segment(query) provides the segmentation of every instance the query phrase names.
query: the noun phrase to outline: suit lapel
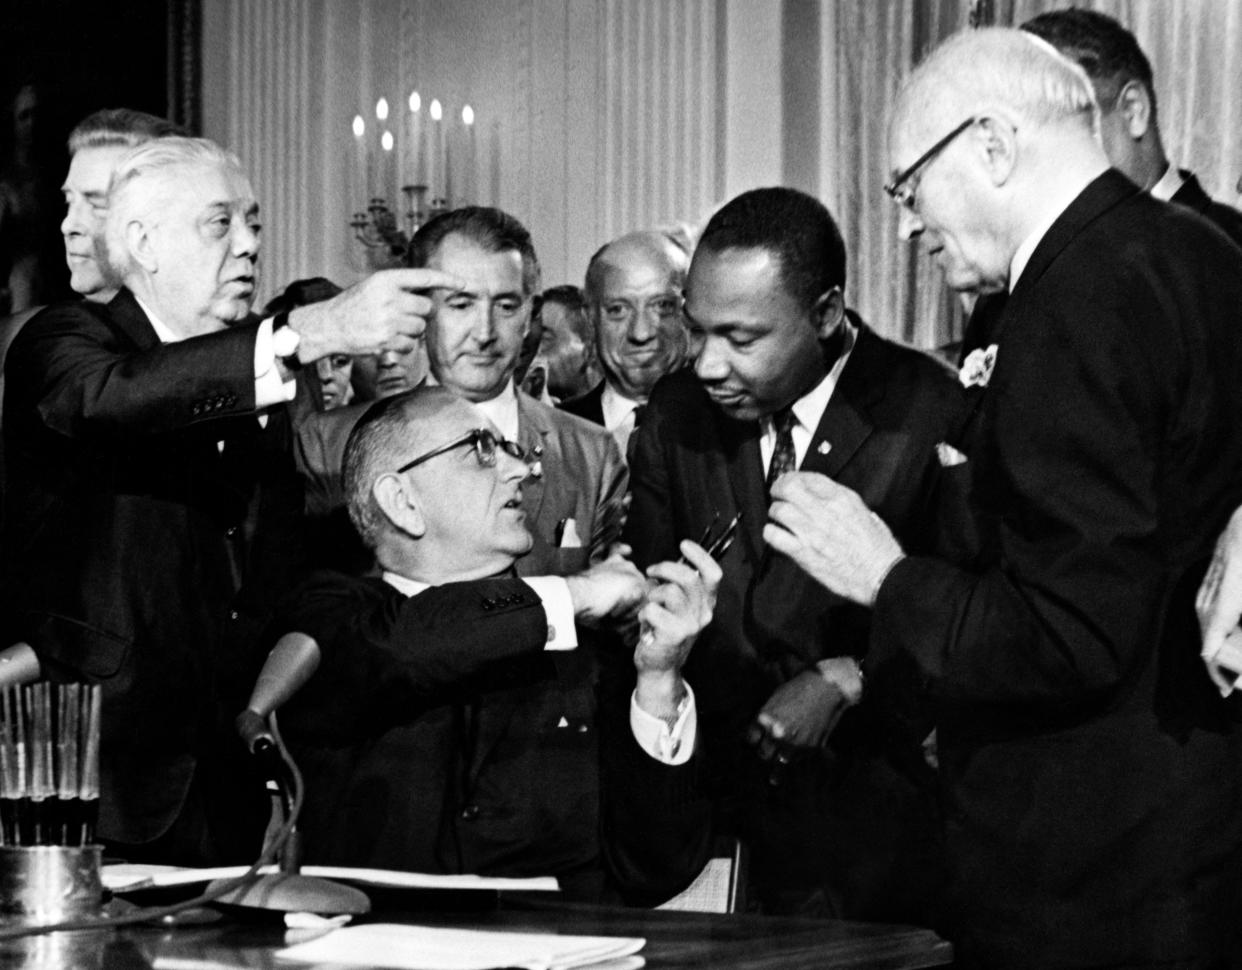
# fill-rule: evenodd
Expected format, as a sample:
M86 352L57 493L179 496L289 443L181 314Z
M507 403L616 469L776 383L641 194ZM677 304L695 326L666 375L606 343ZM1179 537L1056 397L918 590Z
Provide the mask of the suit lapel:
M1136 185L1115 169L1109 169L1090 183L1058 218L1041 239L1013 289L1009 303L1021 305L1026 296L1026 291L1035 285L1043 274L1062 252L1087 225L1118 204L1142 191ZM998 354L998 362L1004 358Z
M725 456L725 473L728 480L728 488L719 490L719 496L732 496L733 508L719 508L720 521L716 527L719 532L739 511L744 514L739 529L747 547L747 552L752 561L759 561L763 551L762 529L766 521L768 501L759 446L759 424L754 421L735 421L715 412ZM697 540L699 535L689 537Z
M159 345L160 341L146 314L128 289L122 289L108 305L108 313L115 326L141 350L151 349Z
M528 523L535 523L539 521L546 490L543 470L541 466L544 457L555 462L556 455L550 453L555 450L552 430L532 398L518 389L517 394L518 422L518 436L520 444L531 453L541 456L536 466L541 474L528 476L522 487L522 499Z

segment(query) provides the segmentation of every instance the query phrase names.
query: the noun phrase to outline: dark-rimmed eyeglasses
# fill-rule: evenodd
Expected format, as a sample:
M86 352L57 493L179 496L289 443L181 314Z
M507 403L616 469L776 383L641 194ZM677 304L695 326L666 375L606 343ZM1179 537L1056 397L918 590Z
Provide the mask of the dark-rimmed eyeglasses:
M911 165L901 172L889 183L883 186L884 191L899 205L908 209L913 209L915 204L915 196L918 186L917 181L910 185L913 177L939 154L946 149L952 141L981 119L976 115L964 121L935 143Z
M496 454L498 447L513 458L528 464L535 460L534 456L519 444L499 436L489 429L477 428L469 431L460 437L433 449L417 457L398 468L396 473L401 474L431 459L460 447L469 446L473 448L477 462L483 468L494 467L496 463Z

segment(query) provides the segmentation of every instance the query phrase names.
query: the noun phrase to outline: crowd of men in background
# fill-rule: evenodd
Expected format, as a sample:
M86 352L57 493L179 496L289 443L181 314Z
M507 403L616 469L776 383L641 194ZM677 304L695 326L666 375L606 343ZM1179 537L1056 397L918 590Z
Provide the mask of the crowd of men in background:
M685 888L723 844L746 846L748 906L758 912L916 923L941 929L966 967L1235 966L1242 960L1236 917L1242 873L1242 718L1219 647L1242 610L1242 545L1222 530L1242 501L1242 214L1208 199L1192 173L1170 166L1161 142L1151 68L1131 34L1109 17L1073 9L949 38L903 84L890 125L891 196L901 207L900 230L939 263L951 288L980 297L962 343L962 371L882 337L848 305L845 244L829 210L793 188L753 189L725 203L697 235L643 228L606 242L590 259L582 285L544 286L534 240L514 215L481 205L441 213L416 231L405 268L381 271L344 290L324 279L299 280L254 314L259 205L235 155L137 111L100 111L72 133L62 233L77 300L7 324L3 417L3 642L51 678L104 684L102 836L111 852L133 860L197 865L250 860L261 848L268 804L261 776L231 728L271 647L289 634L309 639L320 666L282 711L289 743L307 777L306 861L513 876L554 874L573 897L654 905Z

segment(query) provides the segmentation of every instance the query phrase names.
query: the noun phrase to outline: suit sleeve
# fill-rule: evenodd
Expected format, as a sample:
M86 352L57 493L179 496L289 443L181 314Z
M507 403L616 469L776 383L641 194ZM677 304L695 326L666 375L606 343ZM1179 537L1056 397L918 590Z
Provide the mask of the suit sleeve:
M295 700L299 731L305 738L332 742L369 737L390 726L411 720L427 709L447 702L489 677L506 683L531 675L531 661L542 661L548 626L541 600L527 584L517 579L482 580L434 587L406 599L373 580L355 580L332 574L320 574L299 589L286 604L269 640L291 631L303 632L317 641L322 655L319 667Z
M941 559L913 556L899 563L885 580L875 604L871 663L900 650L914 655L938 693L952 699L1074 708L1137 677L1156 639L1169 587L1159 522L1161 435L1185 372L1174 345L1146 343L1128 303L1104 291L1089 305L1062 306L1013 320L1009 333L1022 335L1002 348L989 395L995 395L989 474L975 483L975 503L991 524L996 543L985 567L960 568ZM1021 358L1004 371L1006 351Z
M252 412L255 405L254 347L258 325L242 325L215 333L138 351L122 343L104 315L111 311L76 303L52 306L30 322L15 339L5 366L15 400L35 406L40 419L50 430L74 439L98 435L121 437L162 433L206 420Z
M630 652L616 646L599 651L601 670L600 736L602 792L602 849L608 873L627 904L654 906L683 890L694 879L710 857L713 845L712 802L706 793L703 759L697 752L683 765L667 765L650 756L636 741L629 725L629 704L635 678Z

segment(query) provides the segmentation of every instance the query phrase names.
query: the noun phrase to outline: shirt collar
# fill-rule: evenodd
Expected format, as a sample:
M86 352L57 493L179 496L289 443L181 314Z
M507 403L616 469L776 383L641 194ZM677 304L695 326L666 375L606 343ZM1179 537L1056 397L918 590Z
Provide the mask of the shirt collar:
M610 383L605 382L601 400L601 407L603 415L605 428L611 431L623 423L640 403L615 391Z
M507 440L518 441L519 423L518 401L512 378L510 378L498 395L487 401L473 403L485 415Z
M407 597L412 597L430 588L431 584L416 580L387 570L382 573L382 580Z
M162 322L142 299L135 294L132 294L135 300L146 316L161 343L167 344L179 341L183 338L175 333Z
M835 390L836 386L857 338L857 328L847 320L842 321L843 332L842 351L826 375L807 393L793 403L791 407L799 425L813 433L818 427L824 411ZM766 434L772 427L772 415L764 419L763 426Z
M1150 194L1155 198L1166 202L1171 201L1175 193L1181 188L1185 181L1183 175L1174 165L1170 164L1161 177L1150 189Z

